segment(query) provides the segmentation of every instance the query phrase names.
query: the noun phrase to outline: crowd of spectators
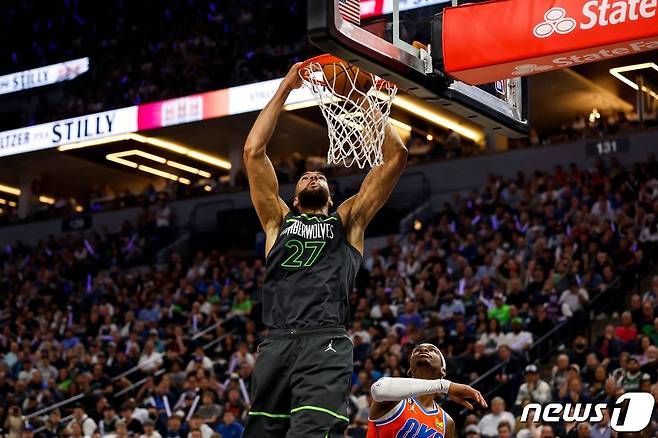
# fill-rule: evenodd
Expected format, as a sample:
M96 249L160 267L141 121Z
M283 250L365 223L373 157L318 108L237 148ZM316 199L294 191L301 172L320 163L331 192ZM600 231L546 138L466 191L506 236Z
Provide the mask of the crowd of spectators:
M658 238L658 163L654 156L627 169L614 160L586 170L572 166L549 173L520 174L510 181L492 175L484 187L445 204L431 221L367 254L350 300L355 366L350 398L351 436L364 436L371 384L382 376L406 376L410 348L421 339L439 345L447 359L449 378L469 383L497 365L492 377L481 382L480 389L496 397L489 412L475 412L460 424L461 432L486 436L537 432L550 438L549 427L520 430L516 420L521 406L531 400L573 400L608 399L621 391L655 384L658 377L656 302L658 279L648 293L630 298L629 314L615 315L594 298L604 293L615 302L614 311L622 310L644 255ZM134 248L147 255L151 236L157 239L157 211L118 232L65 240L49 239L32 248L15 244L0 252L0 295L2 302L0 344L0 425L11 438L37 433L46 436L239 437L249 404L250 378L264 330L260 318L260 292L264 274L264 262L212 251L185 262L175 253L164 267L149 266L150 258L121 261ZM564 322L571 336L562 338L566 354L558 357L550 381L542 383L537 369L544 364L533 343ZM620 325L611 327L592 345L582 336L585 322L605 311L611 319L621 315ZM41 415L37 411L80 394L80 398Z
M600 113L596 110L588 115L582 113L569 122L561 124L559 128L540 136L533 128L528 137L522 139L510 140L510 148L521 148L563 143L571 141L578 141L586 139L598 139L616 135L628 134L649 129L654 129L658 124L658 111L646 114L645 120L641 120L637 112L626 113L622 112Z
M471 413L458 425L466 437L610 437L609 411L600 424L521 425L517 417L528 402L611 402L624 391L641 390L658 394L658 277L642 294L630 293L644 258L658 240L658 163L653 156L629 168L600 161L591 169L557 168L551 173L521 173L511 181L492 175L482 189L455 198L418 229L367 254L350 301L353 320L349 328L356 355L350 399L351 435L362 436L367 423L370 385L381 376L406 376L409 350L421 339L438 345L447 357L449 378L464 382L476 381L496 366L490 377L479 380L478 387L493 397L490 411ZM187 261L174 254L166 267L151 267L155 252L172 239L171 211L152 185L138 196L129 192L112 195L114 207L143 206L135 223L125 222L119 230L46 240L31 248L16 242L0 250L0 435L19 436L239 438L249 403L250 377L264 332L260 319L259 295L264 275L263 260L234 257L214 250ZM311 54L303 38L306 1L279 1L213 0L113 1L99 5L79 0L44 2L12 0L3 5L2 26L6 35L31 34L0 48L3 74L92 54L92 69L86 76L62 85L65 93L43 96L33 112L25 112L24 125L283 76L290 64ZM529 146L623 133L640 123L619 114L600 117L583 116L543 140L534 132L528 141ZM408 142L411 155L442 159L468 155L456 133L447 132L433 141L413 135ZM542 347L534 344L564 324L563 350L547 374ZM299 155L276 165L280 181L292 181L309 164ZM587 324L604 317L614 321L591 341L585 336ZM49 209L70 214L78 204L62 194ZM108 194L98 188L84 202L84 209L93 211ZM190 195L169 184L166 199ZM81 394L79 398L42 414L38 411ZM246 187L242 176L235 186ZM658 412L651 427L658 428Z
M311 52L305 37L306 1L192 0L133 1L121 0L105 2L101 8L94 2L79 0L60 0L48 2L10 0L4 3L0 23L4 37L13 42L0 48L1 75L87 56L91 58L91 71L73 81L63 84L64 93L43 97L23 125L80 115L247 83L282 77L293 63L307 58Z
M520 174L510 182L492 176L484 188L446 204L436 220L410 235L401 243L391 241L385 249L375 249L364 263L369 272L365 296L353 296L355 321L355 359L358 367L352 398L358 409L357 421L366 424L369 386L381 375L405 376L408 348L423 338L438 345L447 357L449 375L462 381L473 381L495 366L497 371L477 384L483 391L500 397L483 420L471 417L467 425L480 425L479 434L486 436L504 435L496 427L510 415L519 416L521 406L529 401L578 400L590 392L597 366L604 365L596 378L614 377L615 386L607 388L615 394L621 389L620 373L629 372L623 359L620 366L617 351L610 350L604 337L598 341L602 346L598 351L583 337L588 320L619 318L646 252L655 245L658 207L657 163L654 156L626 170L613 159L608 165L599 160L593 169L558 168L552 173ZM631 354L640 354L651 346L657 300L650 293L642 301L633 296L636 315L646 308L646 339L639 341L627 314L612 335L623 340L623 348ZM532 345L563 323L559 334L567 355L557 361L561 367L548 386L537 383L542 356L542 346ZM500 417L501 406L507 406L511 414ZM512 434L518 427L513 421L508 425ZM577 375L569 374L568 369L578 370ZM555 425L556 433L566 433ZM524 383L526 373L532 382Z

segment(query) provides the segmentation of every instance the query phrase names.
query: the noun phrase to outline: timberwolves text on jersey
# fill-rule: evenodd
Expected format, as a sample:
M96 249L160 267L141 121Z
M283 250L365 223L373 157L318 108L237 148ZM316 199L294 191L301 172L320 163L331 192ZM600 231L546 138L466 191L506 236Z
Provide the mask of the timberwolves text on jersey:
M296 215L289 213L283 220L279 234L267 258L265 283L263 289L263 315L265 324L272 328L296 328L345 327L348 321L348 299L362 258L359 252L347 242L341 219L337 213L329 215L304 214Z

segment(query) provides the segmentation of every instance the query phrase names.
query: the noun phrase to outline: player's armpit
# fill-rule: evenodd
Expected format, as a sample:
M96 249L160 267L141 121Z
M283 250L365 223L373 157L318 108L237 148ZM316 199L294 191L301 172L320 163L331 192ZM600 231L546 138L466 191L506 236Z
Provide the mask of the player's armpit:
M398 405L399 401L389 401L379 402L373 401L369 409L369 419L374 421L380 419L392 410Z

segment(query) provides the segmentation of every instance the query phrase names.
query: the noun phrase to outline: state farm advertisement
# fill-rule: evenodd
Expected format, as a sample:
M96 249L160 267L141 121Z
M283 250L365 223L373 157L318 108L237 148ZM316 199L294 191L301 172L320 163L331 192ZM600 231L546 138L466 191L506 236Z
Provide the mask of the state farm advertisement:
M443 17L443 61L446 72L458 80L474 85L489 83L497 80L529 75L566 67L658 49L658 0L534 0L530 2L521 0L501 0L446 8Z

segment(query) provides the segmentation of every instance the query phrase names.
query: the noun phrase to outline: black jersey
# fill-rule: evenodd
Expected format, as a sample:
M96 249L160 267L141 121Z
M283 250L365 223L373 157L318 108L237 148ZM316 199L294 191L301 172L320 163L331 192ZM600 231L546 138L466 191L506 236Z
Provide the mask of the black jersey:
M308 329L326 327L343 327L347 325L349 314L349 296L362 260L361 254L347 242L340 217L336 212L329 216L310 214L295 215L290 212L283 220L279 234L267 257L265 282L263 288L263 320L268 327L279 329Z

